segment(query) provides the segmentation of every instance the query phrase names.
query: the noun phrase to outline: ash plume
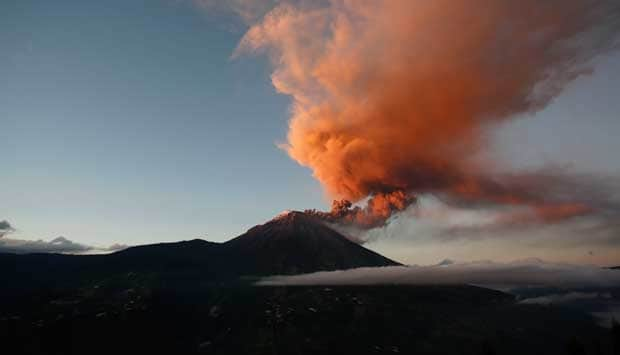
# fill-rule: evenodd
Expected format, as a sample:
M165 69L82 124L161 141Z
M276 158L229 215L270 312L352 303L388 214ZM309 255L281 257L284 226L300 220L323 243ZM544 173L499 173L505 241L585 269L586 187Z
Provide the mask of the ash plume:
M523 189L521 185L537 187L548 183L546 176L513 174L507 177L496 173L498 163L479 158L488 148L486 136L497 124L544 109L574 79L591 71L590 62L597 55L617 48L620 29L620 3L614 0L476 0L472 1L456 0L419 1L411 0L332 0L323 2L281 2L247 30L234 55L259 51L267 53L273 62L272 82L278 92L289 95L293 101L287 142L281 146L296 162L311 169L330 197L346 201L335 203L331 212L313 212L329 221L359 224L368 228L382 225L392 212L401 211L416 200L418 194L441 194L460 203L486 203L527 206L543 220L552 221L590 213L598 206L590 206L587 196L570 201L551 195L544 189ZM367 199L367 207L351 206Z
M346 199L340 200L334 200L330 211L326 212L314 210L304 210L305 213L311 215L329 223L344 225L354 225L366 229L384 226L393 213L403 211L410 205L416 201L415 197L400 190L389 193L380 193L372 195L369 199L365 207L353 206L352 202Z

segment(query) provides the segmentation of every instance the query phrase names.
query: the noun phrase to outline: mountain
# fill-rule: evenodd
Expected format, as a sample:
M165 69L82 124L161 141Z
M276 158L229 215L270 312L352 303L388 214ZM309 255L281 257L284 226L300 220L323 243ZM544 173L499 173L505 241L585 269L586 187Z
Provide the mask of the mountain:
M245 272L250 272L254 275L293 274L332 270L338 270L362 267L370 267L400 265L398 263L363 247L351 241L344 236L315 218L302 212L293 211L284 213L264 224L253 227L244 234L223 244L225 254L235 259L236 267Z
M221 244L198 239L195 240L167 243L162 243L132 247L107 255L106 258L112 261L114 265L121 265L124 267L155 270L159 269L166 270L196 268L203 268L210 265L216 266L220 260Z
M350 241L344 236L315 218L300 212L289 212L273 219L264 224L253 227L244 234L224 243L215 243L198 239L172 243L163 243L133 247L107 255L16 254L0 254L0 282L18 282L22 284L41 284L45 286L62 282L73 284L97 278L136 272L154 275L218 281L234 280L244 276L261 276L279 274L291 274L346 269L361 267L399 265L393 261Z
M8 354L77 354L88 348L91 355L137 353L172 354L414 354L565 354L567 340L578 339L588 346L587 350L569 353L610 354L611 342L606 331L594 324L591 316L556 307L517 303L513 296L498 291L467 285L280 286L254 287L244 276L296 273L370 266L398 265L397 263L352 242L319 220L300 212L289 212L248 230L245 234L224 243L195 240L132 247L109 255L0 254L0 342Z
M223 243L214 243L198 239L173 243L164 243L132 247L107 256L117 268L121 266L125 269L166 271L177 270L201 272L205 276L209 275L218 278L236 276L252 276L305 273L319 271L338 270L363 267L399 265L398 263L365 248L351 241L319 220L302 212L293 211L282 214L263 224L255 226L242 235Z

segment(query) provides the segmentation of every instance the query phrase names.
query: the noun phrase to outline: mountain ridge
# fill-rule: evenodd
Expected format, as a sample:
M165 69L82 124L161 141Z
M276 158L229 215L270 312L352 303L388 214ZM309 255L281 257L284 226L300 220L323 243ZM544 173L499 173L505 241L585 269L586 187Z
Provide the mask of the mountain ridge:
M398 263L353 242L321 221L302 212L292 211L275 217L268 221L250 228L247 232L225 242L220 243L197 239L185 241L135 246L109 254L99 255L29 254L0 254L0 281L8 281L19 278L21 283L36 282L47 284L64 281L73 282L99 276L137 272L165 275L190 275L194 278L206 280L232 280L248 276L287 275L320 271L329 271L365 267L399 265Z

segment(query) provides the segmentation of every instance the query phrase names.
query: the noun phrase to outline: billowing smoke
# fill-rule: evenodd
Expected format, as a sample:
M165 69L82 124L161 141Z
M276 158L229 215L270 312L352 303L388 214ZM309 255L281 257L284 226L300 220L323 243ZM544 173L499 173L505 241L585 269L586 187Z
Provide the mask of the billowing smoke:
M355 206L347 199L333 201L331 210L327 212L312 210L306 210L305 213L318 217L326 222L343 225L351 225L367 229L384 225L389 218L393 213L403 211L410 205L416 201L415 197L400 190L389 193L383 193L373 194L369 199L365 207Z
M335 203L331 213L313 212L333 222L356 223L366 228L383 224L393 211L402 211L422 193L439 194L463 203L487 203L525 206L536 212L541 220L556 220L589 213L594 209L586 200L559 200L540 187L549 183L543 176L497 175L499 164L480 158L487 147L486 134L496 125L511 118L541 110L575 78L590 71L589 63L594 56L617 47L620 28L620 2L613 0L455 0L422 1L418 0L331 0L320 2L282 2L248 30L234 55L263 50L270 56L274 66L272 81L278 92L292 96L293 102L287 143L282 146L295 161L310 168L332 198L346 200ZM353 207L352 203L368 201L367 207Z

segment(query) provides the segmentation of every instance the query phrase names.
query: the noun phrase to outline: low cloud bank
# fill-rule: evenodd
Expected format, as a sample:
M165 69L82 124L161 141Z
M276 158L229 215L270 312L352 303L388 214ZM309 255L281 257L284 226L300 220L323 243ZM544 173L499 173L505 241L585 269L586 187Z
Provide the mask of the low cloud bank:
M0 253L13 253L18 254L41 253L85 254L93 254L111 252L127 248L126 245L115 244L108 247L99 247L78 243L61 236L50 241L38 240L30 240L12 239L6 238L0 239Z
M545 305L554 304L568 304L581 301L591 301L601 299L611 299L612 297L609 292L570 292L562 294L551 294L543 296L537 297L533 297L524 299L519 303L526 304L541 304Z
M18 254L41 253L83 254L95 254L111 252L121 250L127 248L127 245L119 244L114 244L108 247L99 247L75 242L64 237L60 236L50 241L45 241L40 239L36 240L32 240L5 238L4 237L16 231L12 224L6 220L0 220L0 253L13 253Z
M256 284L260 286L285 285L359 285L392 284L418 285L433 284L471 284L503 289L522 287L551 287L567 289L601 289L619 287L620 283L620 270L604 269L594 266L546 263L539 260L526 260L507 263L500 263L487 261L466 263L457 263L428 266L404 266L369 268L361 268L341 271L323 272L290 276L273 276L264 278Z

